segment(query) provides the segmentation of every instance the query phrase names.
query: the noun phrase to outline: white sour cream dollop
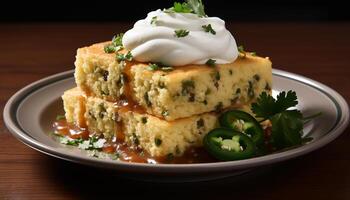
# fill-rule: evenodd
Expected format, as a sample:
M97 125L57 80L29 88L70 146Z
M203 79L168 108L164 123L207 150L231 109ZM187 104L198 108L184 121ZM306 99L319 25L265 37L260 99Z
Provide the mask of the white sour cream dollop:
M205 64L210 59L216 60L216 64L232 63L238 56L238 52L235 40L230 32L226 29L224 21L216 17L198 17L198 15L190 13L166 13L160 10L157 10L149 13L145 19L137 21L131 29L124 34L122 42L124 47L131 51L134 59L141 62L158 62L172 66L179 66L191 64ZM184 37L176 37L175 31L180 29L188 30L189 34ZM210 24L216 33L215 35L209 32L205 32L202 26Z

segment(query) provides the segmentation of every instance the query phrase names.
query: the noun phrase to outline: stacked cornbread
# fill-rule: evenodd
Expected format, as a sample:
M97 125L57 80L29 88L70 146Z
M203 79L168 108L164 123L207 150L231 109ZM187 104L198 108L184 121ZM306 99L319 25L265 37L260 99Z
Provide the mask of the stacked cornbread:
M117 140L130 146L139 148L156 158L169 155L180 156L189 148L201 146L203 137L211 130L217 126L218 115L225 109L236 108L249 111L250 105L264 91L271 92L272 73L270 60L247 52L241 52L232 62L222 63L209 62L205 63L183 63L168 61L153 53L148 57L158 58L154 61L144 61L145 55L136 50L135 44L131 45L126 41L126 45L114 52L109 52L105 50L110 43L99 43L86 47L78 49L75 64L75 79L77 87L65 92L63 98L67 121L86 128L92 133L96 134L108 140ZM167 67L154 68L153 63L167 63ZM162 45L152 45L153 49ZM148 17L154 19L154 15ZM127 39L131 39L126 35Z

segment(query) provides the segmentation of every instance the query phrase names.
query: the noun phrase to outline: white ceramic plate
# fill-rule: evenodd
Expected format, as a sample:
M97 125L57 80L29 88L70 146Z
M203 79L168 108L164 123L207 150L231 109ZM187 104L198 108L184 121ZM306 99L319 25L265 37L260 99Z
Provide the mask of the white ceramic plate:
M70 161L88 165L116 170L119 172L135 175L146 179L153 178L160 180L165 179L170 181L175 180L181 181L190 180L204 180L234 175L244 172L253 168L286 160L311 152L327 144L339 136L347 126L349 119L349 109L345 100L336 92L330 88L320 83L298 75L279 70L273 70L273 90L274 94L283 90L292 90L296 91L299 102L298 108L302 111L305 116L316 113L321 112L323 114L304 127L304 134L314 138L310 143L291 149L259 157L237 161L196 164L150 164L130 163L113 160L106 160L87 156L85 152L76 148L63 145L54 140L48 133L52 130L51 125L57 114L63 114L63 109L60 97L64 91L75 86L73 74L72 70L48 77L31 84L17 92L7 103L4 110L4 120L7 127L12 132L14 136L27 145L43 153L59 158Z

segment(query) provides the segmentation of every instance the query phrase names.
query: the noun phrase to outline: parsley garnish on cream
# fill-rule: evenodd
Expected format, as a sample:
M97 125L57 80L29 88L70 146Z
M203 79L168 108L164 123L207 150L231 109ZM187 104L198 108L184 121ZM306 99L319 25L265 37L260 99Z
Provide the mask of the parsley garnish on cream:
M191 13L196 14L200 17L206 17L205 11L204 10L204 6L202 2L202 0L185 0L187 1L182 3L176 2L174 2L173 7L172 7L168 9L165 9L162 11L172 13L170 12L181 13Z
M214 35L216 34L216 31L212 28L211 24L207 24L209 25L204 25L201 27L205 30L203 31L210 33Z
M189 33L189 31L184 29L180 29L173 31L175 32L175 36L179 38L182 37L186 37Z
M112 42L112 43L105 45L104 48L105 53L113 53L118 51L122 49L123 47L122 43L123 33L120 33L113 37Z

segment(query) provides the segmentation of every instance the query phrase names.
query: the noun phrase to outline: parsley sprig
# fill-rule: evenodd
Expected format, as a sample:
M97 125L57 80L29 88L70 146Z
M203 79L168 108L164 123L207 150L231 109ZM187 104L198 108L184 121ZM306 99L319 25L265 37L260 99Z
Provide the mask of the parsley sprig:
M287 92L283 91L278 94L276 100L270 95L264 92L258 97L257 102L252 104L252 110L257 118L262 118L261 122L266 120L270 120L272 125L271 134L271 143L275 148L280 149L296 145L300 145L303 141L302 136L303 126L306 120L310 120L310 117L304 118L302 114L299 110L291 108L298 104L297 97L295 91L289 91ZM311 116L311 118L318 116L318 115Z
M256 117L267 119L276 114L284 111L291 107L296 106L298 103L296 93L293 91L288 91L287 93L284 91L277 95L277 100L273 98L273 97L265 92L262 93L257 100L257 102L252 104L252 111L255 113Z
M241 57L245 58L247 55L248 54L250 54L252 56L256 56L257 55L256 52L249 52L245 51L244 47L245 46L241 45L239 46L238 47L238 52L239 52Z
M65 118L65 115L57 115L56 118L57 121L62 120L66 119Z
M157 19L158 17L157 16L153 16L150 23L152 25L157 25Z
M61 144L71 145L72 146L76 146L81 149L88 150L101 150L102 148L106 142L106 140L102 138L99 138L95 136L91 136L88 140L85 140L81 138L73 139L67 136L63 136L58 134L54 134L59 138Z
M193 11L193 13L194 13L201 17L205 17L206 16L203 3L202 4L202 0L186 0L186 1L188 5Z
M211 67L215 67L216 65L216 60L212 59L208 59L205 64Z
M132 61L133 57L133 56L129 50L127 54L123 54L117 53L116 56L118 62L125 61Z
M178 38L182 37L186 37L189 33L189 31L184 29L179 29L174 31L175 33L175 37L179 37Z
M172 7L168 9L164 9L164 12L168 12L169 13L173 12L180 13L191 13L196 14L200 17L204 17L208 15L205 14L204 6L202 2L202 0L185 0L187 1L182 3L176 2L174 2L173 7Z
M150 71L162 70L163 71L172 71L173 69L173 67L165 65L161 63L150 63L148 67L146 68Z
M203 25L202 28L203 28L205 32L212 33L210 34L216 35L216 31L212 28L211 24L207 24L209 25Z
M118 51L122 49L123 49L122 41L123 35L123 33L120 33L113 37L112 42L104 46L104 51L107 53L113 53Z
M179 13L192 13L193 11L190 7L186 2L181 3L177 2L174 2L174 4L172 8L169 8L173 11Z

